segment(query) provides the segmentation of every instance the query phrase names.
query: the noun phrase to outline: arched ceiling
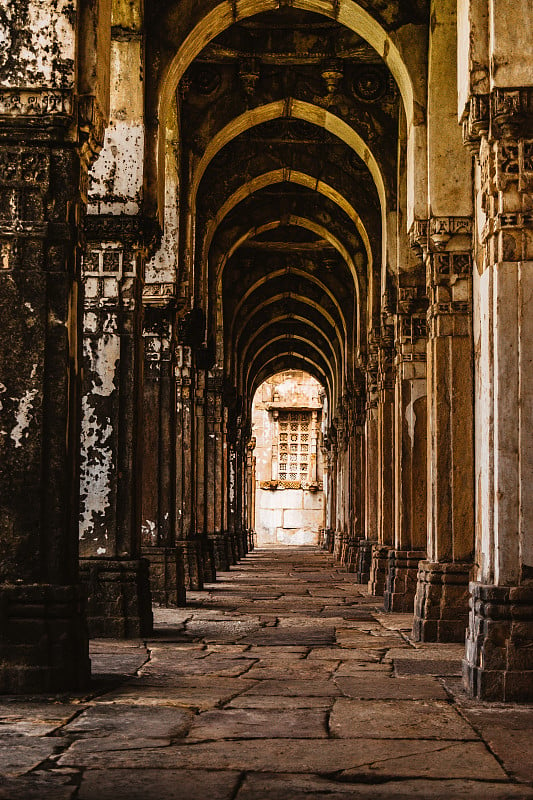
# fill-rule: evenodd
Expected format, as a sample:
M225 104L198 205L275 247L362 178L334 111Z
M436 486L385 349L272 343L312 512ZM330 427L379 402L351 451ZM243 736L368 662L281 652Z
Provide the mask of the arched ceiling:
M414 94L408 70L393 42L377 20L351 0L338 0L334 3L293 0L290 6L250 1L231 3L232 19L224 19L224 2L196 24L195 36L182 43L181 57L169 63L162 95L171 75L182 77L178 95L180 135L180 236L185 255L181 294L206 313L206 341L214 341L214 358L234 390L247 404L260 382L280 369L299 368L313 374L326 387L332 408L364 358L368 330L378 322L381 273L386 266L388 215L395 212L399 114L413 118Z

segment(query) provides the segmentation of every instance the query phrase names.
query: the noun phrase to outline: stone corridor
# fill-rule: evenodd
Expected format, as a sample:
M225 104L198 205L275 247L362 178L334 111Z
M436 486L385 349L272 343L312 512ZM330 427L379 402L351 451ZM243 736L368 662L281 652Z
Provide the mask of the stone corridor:
M311 548L257 550L203 592L190 593L187 609L155 609L155 633L149 641L93 641L92 646L93 683L91 693L39 698L2 698L0 702L0 800L265 800L400 798L480 798L494 800L533 798L533 707L482 703L465 698L459 678L464 646L410 642L411 614L383 614L379 597L369 596L329 555Z

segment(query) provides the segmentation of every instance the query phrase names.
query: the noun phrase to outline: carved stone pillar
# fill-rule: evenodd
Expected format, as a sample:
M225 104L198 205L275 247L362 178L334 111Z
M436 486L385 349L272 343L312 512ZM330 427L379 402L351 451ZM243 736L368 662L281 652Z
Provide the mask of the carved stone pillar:
M150 563L150 584L153 601L164 606L185 606L185 589L182 553L176 546L176 512L175 491L176 487L175 380L175 345L173 333L173 320L175 313L172 304L174 285L152 284L144 287L143 298L145 308L143 334L144 345L143 424L142 533L142 555Z
M72 139L73 99L71 92L40 90L1 90L0 101L0 439L0 692L51 692L82 688L89 679L90 667L83 592L79 586L77 532L79 493L80 350L81 336L79 228L87 170Z
M533 328L531 308L533 289L533 88L521 89L497 89L481 103L471 101L470 114L465 126L476 147L476 183L478 211L476 237L475 305L476 395L476 527L476 576L470 587L470 611L463 666L465 685L470 695L481 699L507 701L533 701L533 435L531 410L533 406Z
M365 526L365 429L364 392L358 388L354 402L353 434L351 444L353 454L351 476L353 504L353 516L352 539L347 557L347 568L349 572L357 572L359 543L364 540Z
M88 593L88 622L90 636L118 638L144 636L152 630L152 615L147 562L140 557L141 506L142 412L142 292L145 249L143 220L136 217L91 215L85 220L86 242L82 267L85 292L84 321L84 359L81 450L80 525L80 575Z
M384 597L385 610L407 612L412 610L416 591L419 560L426 559L427 515L427 411L426 348L427 334L425 290L421 287L413 286L399 288L398 311L396 319L395 447L395 526L394 547L389 553L389 568Z
M375 355L366 372L365 436L365 537L358 543L357 570L356 576L359 583L369 583L372 558L372 547L378 543L378 436L379 429L378 418L378 388L377 359Z
M196 534L195 521L193 514L194 497L193 488L193 427L194 405L194 372L192 364L192 348L186 344L180 344L177 348L177 361L175 369L176 389L176 545L182 552L185 586L187 590L198 591L203 589L204 576L201 544Z
M441 217L429 220L426 256L428 293L429 297L427 363L428 401L428 525L427 561L420 561L415 601L414 638L420 641L462 641L468 616L468 584L472 573L474 542L473 417L472 277L471 219L461 217Z
M256 486L256 460L254 455L254 451L256 444L256 440L253 436L247 444L247 517L248 545L249 551L254 550L255 540Z
M224 478L224 441L222 391L223 379L221 374L215 371L210 371L207 376L206 413L206 500L207 534L212 544L216 570L228 571L231 561L231 553L227 540L227 534L224 524L225 485Z
M346 499L345 486L346 454L347 456L346 439L346 424L345 409L342 404L337 410L337 415L334 420L336 436L336 476L335 483L336 487L335 498L335 517L333 555L336 560L340 561L345 544L346 538L346 531L344 521L344 516Z
M213 539L208 537L207 521L209 504L207 478L208 455L207 432L208 428L207 419L207 370L201 365L196 368L195 382L194 427L193 439L194 443L193 457L194 461L194 493L193 514L196 536L199 543L203 565L204 581L211 583L216 580L215 556Z
M329 552L334 553L336 535L336 520L337 498L338 487L337 480L338 476L337 471L337 437L335 428L331 426L328 431L328 461L329 495L328 502L329 510L329 516L327 538L327 543Z
M238 491L237 484L238 477L237 468L237 417L234 408L227 408L227 424L226 428L227 446L227 471L226 494L227 518L227 536L231 551L231 563L236 564L241 556L238 543L237 524L237 495Z
M243 558L249 550L248 541L248 533L246 527L245 511L246 483L246 443L250 436L250 431L240 416L238 422L236 450L236 483L235 512L235 530L237 549L239 559Z
M383 595L388 569L388 555L394 543L394 417L394 354L392 329L384 326L379 351L378 374L378 493L377 501L378 507L378 543L373 546L369 585L369 592L373 595Z

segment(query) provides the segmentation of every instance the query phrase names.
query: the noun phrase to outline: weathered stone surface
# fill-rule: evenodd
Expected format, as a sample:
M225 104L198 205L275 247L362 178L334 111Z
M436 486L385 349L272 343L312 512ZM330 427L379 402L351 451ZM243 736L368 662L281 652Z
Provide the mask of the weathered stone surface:
M123 687L103 696L99 701L103 703L111 702L146 705L165 705L206 710L228 701L244 692L255 684L251 681L245 681L241 679L219 678L215 681L213 677L205 678L199 676L194 678L181 677L176 681L159 686L148 680L139 680L133 685Z
M212 800L232 800L238 783L239 773L226 770L222 772L197 770L169 769L163 772L155 769L148 769L141 771L124 769L111 771L90 769L84 772L78 796L79 800L145 800L151 795L169 800L204 800L208 797Z
M336 781L317 776L306 776L291 774L248 775L245 780L237 796L237 800L286 800L288 794L292 800L312 800L312 798L322 798L330 800L372 800L410 800L414 798L441 800L443 796L455 800L469 800L473 797L483 796L489 800L526 800L533 796L533 789L522 786L471 780L444 780L436 782L429 780L387 780L376 785L369 785L365 783Z
M304 696L332 696L339 695L340 691L332 680L296 680L286 679L283 675L275 680L263 680L256 683L252 688L247 691L248 695L255 695Z
M227 739L284 738L306 738L315 739L327 736L325 712L308 710L303 711L243 709L237 710L226 709L221 711L205 712L195 719L186 741L199 741Z
M114 754L112 769L147 768L164 769L173 768L177 762L185 769L238 769L257 772L288 771L325 773L342 771L342 775L373 777L414 776L440 778L479 778L497 780L505 779L505 774L494 757L487 752L484 744L468 742L440 742L424 740L395 740L393 754L389 741L368 739L346 740L322 739L263 739L255 741L234 740L150 749L145 747L119 751ZM102 769L109 760L105 753L91 752L83 741L72 746L59 761L60 765Z
M0 741L0 774L13 777L27 773L34 769L41 763L47 759L59 749L59 743L57 739L40 737L31 736L3 736Z
M410 699L414 700L433 699L447 699L446 692L436 678L423 677L403 678L383 677L369 671L368 675L356 678L339 676L334 678L335 683L344 696L356 699Z
M299 709L329 709L334 701L335 697L319 696L310 696L264 695L242 694L228 703L225 707L230 708L249 708L282 710Z
M516 780L532 783L533 779L533 767L528 754L533 736L533 711L531 707L506 707L502 706L494 708L470 706L461 708L461 712L469 721L499 760L508 774Z
M464 721L457 711L444 702L393 700L356 700L338 699L334 703L328 726L333 736L340 738L413 738L460 739L465 740L478 738L473 728Z
M66 733L73 734L78 738L113 737L113 742L117 735L133 738L140 736L146 739L170 739L184 736L192 724L193 716L190 712L167 708L159 708L155 714L153 708L145 708L133 705L99 704L86 710L65 728Z
M77 787L72 780L72 775L62 774L58 769L53 772L36 772L17 778L12 778L2 775L2 782L0 786L0 800L12 800L12 798L24 798L24 800L71 800L77 791Z

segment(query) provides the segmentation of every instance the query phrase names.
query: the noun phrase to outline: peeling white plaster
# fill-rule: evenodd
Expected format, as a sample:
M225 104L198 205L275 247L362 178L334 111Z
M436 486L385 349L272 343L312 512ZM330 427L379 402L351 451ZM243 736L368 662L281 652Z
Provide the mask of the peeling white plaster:
M82 512L80 518L80 540L85 539L94 529L94 515L104 515L110 503L113 456L110 440L113 430L111 424L103 425L99 422L93 409L90 404L90 398L86 396L82 398L82 413L80 489Z
M129 203L134 213L139 210L143 185L143 159L145 135L144 126L116 121L106 131L104 146L91 170L90 197L89 209L94 212L103 213L116 213L122 209L124 203Z
M97 551L97 555L105 555L107 551L106 548L100 547L98 547L96 553Z
M73 86L75 76L76 38L75 26L76 22L75 3L71 0L56 0L52 3L41 0L33 0L28 3L22 32L17 16L20 12L18 0L4 0L2 15L0 19L0 69L4 67L3 86L16 86L28 84L28 73L33 86L43 86L56 88ZM17 67L6 71L5 66L14 51L17 56Z
M120 337L112 333L106 333L95 341L86 339L84 343L84 353L90 364L90 368L96 377L91 390L91 395L110 396L115 389L115 376L120 357ZM110 318L115 315L109 315L107 321L108 325L112 322Z
M408 433L410 438L411 446L414 446L414 436L416 421L416 413L414 409L414 405L418 399L426 395L427 390L426 379L419 379L411 381L411 401L406 407L405 415L408 428Z
M28 437L28 430L33 418L33 402L38 393L38 389L26 390L24 395L18 402L18 408L15 413L16 425L12 430L10 435L15 444L15 448L22 447L22 439Z
M24 304L25 308L29 310L31 312L29 313L34 313L34 309L30 302L25 302Z
M4 384L0 383L0 396L6 392L7 390L6 386ZM3 408L3 405L0 399L0 412Z

